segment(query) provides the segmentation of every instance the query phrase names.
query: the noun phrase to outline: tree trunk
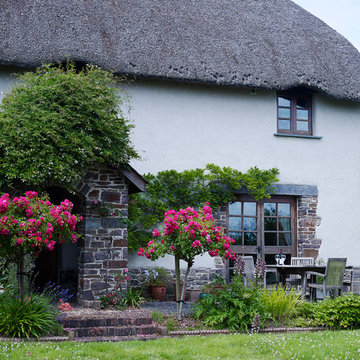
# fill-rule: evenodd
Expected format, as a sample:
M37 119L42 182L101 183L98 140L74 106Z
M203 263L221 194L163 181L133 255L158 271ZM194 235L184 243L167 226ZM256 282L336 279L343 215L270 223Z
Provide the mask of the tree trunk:
M24 297L25 293L24 271L24 256L22 255L18 261L17 266L17 277L18 283L19 295L21 299Z
M187 263L187 269L185 275L184 282L183 280L183 285L181 293L181 302L177 303L180 304L178 314L178 320L182 321L182 306L185 292L187 279L190 271L191 265L190 263Z
M180 321L181 319L181 310L180 306L181 302L180 301L181 297L180 291L181 293L180 276L180 259L179 257L175 255L175 268L176 286L176 293L177 311L177 317Z

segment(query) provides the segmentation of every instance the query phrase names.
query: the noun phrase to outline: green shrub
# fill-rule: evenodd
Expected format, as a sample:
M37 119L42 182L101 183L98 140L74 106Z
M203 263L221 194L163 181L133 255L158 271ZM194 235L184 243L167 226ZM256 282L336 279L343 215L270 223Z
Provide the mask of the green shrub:
M121 289L118 289L111 293L104 295L100 296L101 307L105 309L111 307L120 310L126 309L128 307L138 308L145 299L141 296L141 290L131 289L126 293Z
M260 287L253 285L249 287L244 287L241 276L235 276L232 283L225 286L224 291L217 291L213 294L208 294L199 300L193 309L193 316L204 321L205 325L219 329L224 328L235 330L248 330L252 325L256 315L260 315L263 321L266 317L265 308L262 298L262 290Z
M351 293L331 299L329 298L317 303L303 304L299 309L299 314L305 318L311 319L314 326L327 326L336 329L351 329L360 328L360 296Z
M282 321L295 315L297 311L297 306L302 303L301 296L295 293L294 289L287 293L286 288L282 287L278 287L264 290L261 298L265 305L265 310L270 316L274 321Z
M151 314L152 320L157 323L159 324L163 322L164 318L162 313L158 311L153 311Z
M40 336L59 332L58 324L56 319L58 314L58 308L52 305L48 297L40 295L31 294L21 299L13 293L9 291L6 291L0 295L0 334L7 337L16 337L21 338L38 337Z

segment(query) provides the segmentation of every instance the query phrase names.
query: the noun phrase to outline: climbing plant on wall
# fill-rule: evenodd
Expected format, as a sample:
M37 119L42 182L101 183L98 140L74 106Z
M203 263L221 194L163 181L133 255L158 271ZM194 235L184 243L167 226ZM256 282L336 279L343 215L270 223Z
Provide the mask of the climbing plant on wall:
M163 220L165 212L169 209L178 210L189 207L200 208L205 202L209 202L214 211L218 210L221 206L234 199L236 191L243 187L256 199L269 198L271 193L274 189L273 184L277 182L279 171L275 168L264 170L254 167L250 168L246 173L229 167L222 167L212 164L207 164L205 168L200 168L179 172L175 170L160 171L157 175L149 174L143 176L148 182L145 193L132 195L129 208L129 248L135 250L140 246L148 243L152 230Z

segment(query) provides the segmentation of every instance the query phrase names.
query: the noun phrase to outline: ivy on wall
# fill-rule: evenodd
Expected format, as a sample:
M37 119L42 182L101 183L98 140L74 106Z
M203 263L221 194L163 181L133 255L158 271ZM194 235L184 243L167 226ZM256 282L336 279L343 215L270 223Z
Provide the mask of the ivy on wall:
M69 62L64 65L45 64L35 70L18 76L13 88L4 98L0 106L0 185L8 186L20 182L26 186L40 187L52 184L61 185L69 189L84 176L85 170L95 162L106 162L111 165L117 166L122 163L127 163L138 155L130 141L130 133L133 126L126 118L122 107L126 105L127 95L118 86L118 79L111 73L91 65L87 65L80 70L73 64Z
M151 238L151 233L158 223L163 221L165 211L169 209L177 210L188 207L200 208L205 202L209 202L211 207L216 211L223 205L235 198L234 193L243 187L256 199L269 198L271 193L274 189L273 184L278 181L279 170L275 168L267 170L262 170L256 167L252 167L245 173L229 167L222 167L212 164L207 164L205 168L201 169L186 170L182 172L171 170L161 171L157 175L149 174L143 176L149 182L144 193L132 195L130 200L128 228L129 246L130 250L137 250L139 246L146 245Z

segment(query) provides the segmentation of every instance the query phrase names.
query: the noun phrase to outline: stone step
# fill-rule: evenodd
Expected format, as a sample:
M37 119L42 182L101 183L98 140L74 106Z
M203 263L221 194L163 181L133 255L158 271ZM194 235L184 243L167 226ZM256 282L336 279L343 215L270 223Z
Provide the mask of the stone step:
M157 327L154 325L143 325L141 326L109 326L101 327L103 326L93 327L87 327L73 328L69 329L73 334L74 338L95 337L122 337L142 335L152 335L157 334Z
M84 318L82 319L78 318L74 318L68 317L61 319L61 323L67 328L88 328L103 327L107 327L109 326L116 327L150 325L153 323L152 319L149 315L149 317L141 317L133 318L129 317L123 318Z

